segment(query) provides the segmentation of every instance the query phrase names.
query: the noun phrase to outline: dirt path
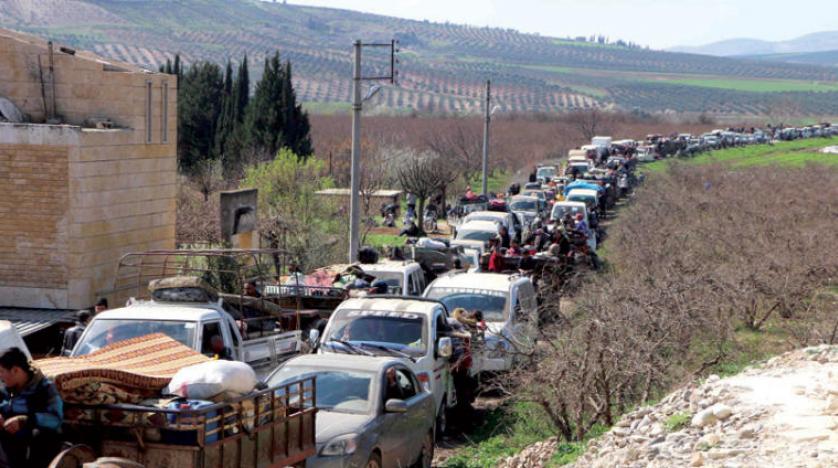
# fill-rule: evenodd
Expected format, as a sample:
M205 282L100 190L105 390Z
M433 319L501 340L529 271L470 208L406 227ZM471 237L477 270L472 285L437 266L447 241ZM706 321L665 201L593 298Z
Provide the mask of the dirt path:
M437 443L433 464L434 467L441 467L447 459L456 454L459 449L472 442L468 435L484 423L488 415L506 401L507 397L488 396L477 398L474 403L474 411L471 417L467 421L463 421L456 425L452 425L451 435L445 437L442 441Z

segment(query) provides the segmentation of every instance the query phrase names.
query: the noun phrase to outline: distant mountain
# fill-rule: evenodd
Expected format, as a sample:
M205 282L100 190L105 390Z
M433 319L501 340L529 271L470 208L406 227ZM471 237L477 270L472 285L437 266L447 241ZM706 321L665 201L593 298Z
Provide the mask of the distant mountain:
M204 59L220 63L241 58L246 52L252 61L251 69L258 78L265 55L276 50L293 63L296 91L311 111L347 110L351 92L352 46L353 40L378 41L399 38L401 45L398 86L386 85L366 106L377 112L408 112L413 110L454 113L480 112L485 81L491 78L494 102L505 112L553 112L591 108L614 108L645 112L704 112L720 114L761 114L794 103L801 114L838 115L838 69L818 66L735 59L657 51L622 45L524 34L511 30L409 20L338 9L305 7L253 0L0 0L0 27L24 31L115 59L154 69L178 52L187 64ZM383 73L389 65L389 57L376 50L364 49L365 74Z
M838 31L828 31L810 34L790 40L774 42L747 38L725 40L701 46L684 46L672 48L670 51L727 57L782 54L790 54L833 51L838 49Z

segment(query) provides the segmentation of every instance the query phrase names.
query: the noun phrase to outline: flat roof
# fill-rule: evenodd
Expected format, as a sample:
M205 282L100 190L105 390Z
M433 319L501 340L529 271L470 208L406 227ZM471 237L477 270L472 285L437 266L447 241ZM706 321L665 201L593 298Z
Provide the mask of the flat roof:
M331 189L327 189L321 190L316 192L316 194L321 195L346 196L350 196L350 188L333 188ZM403 193L401 190L377 190L371 195L374 197L392 197L397 196Z
M0 307L0 320L8 320L14 325L21 337L25 337L58 323L73 323L75 320L75 311L71 310L35 309L4 307Z

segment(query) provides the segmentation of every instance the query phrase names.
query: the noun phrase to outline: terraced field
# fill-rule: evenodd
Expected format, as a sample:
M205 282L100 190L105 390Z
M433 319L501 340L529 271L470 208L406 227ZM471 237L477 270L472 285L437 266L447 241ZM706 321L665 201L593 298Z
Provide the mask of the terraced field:
M188 61L237 59L246 53L256 60L277 49L294 64L298 93L304 101L318 103L311 107L338 110L350 98L351 44L354 39L375 40L400 39L402 48L399 86L387 86L372 103L380 109L475 113L480 107L484 80L493 79L496 102L505 112L554 111L612 106L630 110L705 112L724 114L763 114L792 102L800 115L838 115L838 69L818 66L739 60L597 44L525 34L506 29L484 28L407 20L334 9L303 7L247 0L4 0L0 13L0 26L50 37L59 42L93 50L101 55L154 69L177 52ZM389 57L372 55L364 59L369 74L386 69Z

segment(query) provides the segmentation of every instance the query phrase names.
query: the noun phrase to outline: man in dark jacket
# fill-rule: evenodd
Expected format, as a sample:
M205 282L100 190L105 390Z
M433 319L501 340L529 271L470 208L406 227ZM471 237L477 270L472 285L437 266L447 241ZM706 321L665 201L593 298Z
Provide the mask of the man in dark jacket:
M62 349L62 355L69 356L75 345L83 333L91 315L89 310L80 310L77 314L77 321L76 325L66 330L64 334Z
M46 467L59 451L61 444L60 434L63 417L63 403L54 384L29 362L28 357L18 348L11 348L0 354L0 378L6 387L0 394L0 445L3 451L0 455L0 466L19 467Z

